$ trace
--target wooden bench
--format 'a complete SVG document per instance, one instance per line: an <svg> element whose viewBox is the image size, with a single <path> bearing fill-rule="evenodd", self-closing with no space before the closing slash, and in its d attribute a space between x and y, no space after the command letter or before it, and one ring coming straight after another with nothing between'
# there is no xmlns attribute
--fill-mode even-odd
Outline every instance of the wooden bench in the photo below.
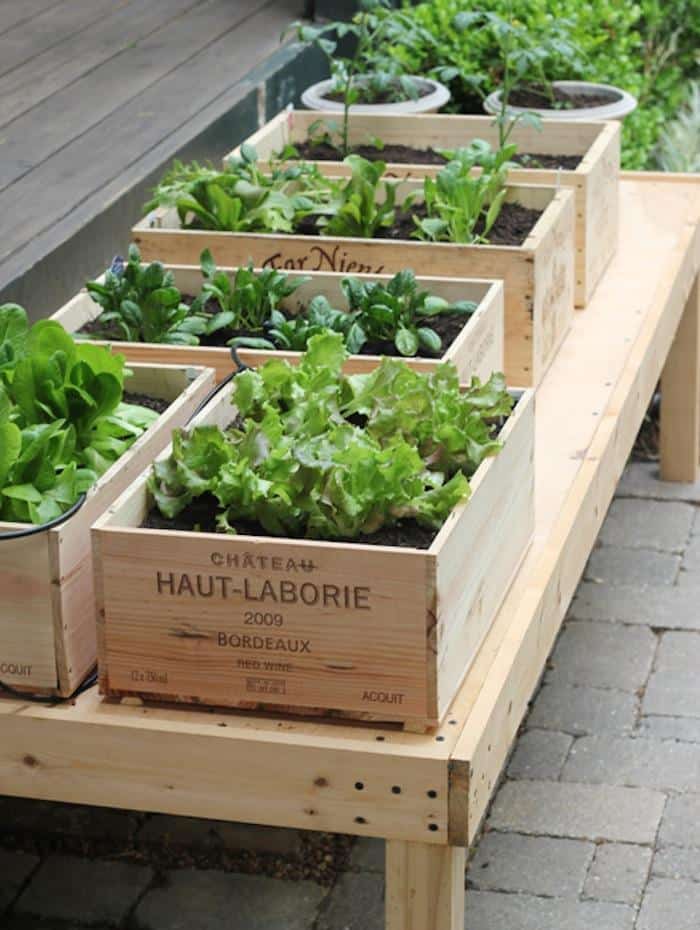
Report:
<svg viewBox="0 0 700 930"><path fill-rule="evenodd" d="M443 726L424 736L376 726L106 703L91 689L71 704L50 707L0 700L0 794L92 804L387 838L386 921L387 930L463 930L465 850L475 837L600 527L658 379L663 374L661 468L664 479L693 482L697 477L700 421L700 296L700 179L687 176L626 174L622 181L622 216L620 249L587 309L580 313L537 393L535 541Z"/></svg>

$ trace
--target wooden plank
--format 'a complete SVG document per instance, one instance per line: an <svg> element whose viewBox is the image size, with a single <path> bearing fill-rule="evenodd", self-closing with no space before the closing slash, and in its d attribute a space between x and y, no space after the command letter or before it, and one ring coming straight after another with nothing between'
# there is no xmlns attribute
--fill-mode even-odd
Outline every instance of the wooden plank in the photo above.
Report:
<svg viewBox="0 0 700 930"><path fill-rule="evenodd" d="M242 44L231 56L232 37L228 34L220 36L197 54L193 54L194 43L188 46L188 24L178 26L183 34L177 36L182 55L189 52L190 58L138 95L138 106L128 101L117 107L97 125L79 137L72 131L65 146L50 157L43 151L38 165L24 177L0 193L0 210L16 218L0 249L0 275L4 274L9 257L81 206L86 199L112 181L152 148L199 116L201 110L222 94L230 90L260 60L266 46L271 51L278 47L277 35L290 21L296 10L295 0L282 0L272 3L268 1L267 5L238 28L235 41ZM100 93L114 103L113 89L131 69L153 73L147 62L141 67L125 55L108 64L110 71ZM169 60L173 52L167 30L161 30L145 42L158 43L161 55L153 48L153 57ZM202 18L193 34L202 43L208 30L216 30L216 20L208 6L210 15ZM43 117L51 123L51 114L60 102L57 94L45 103L52 108ZM80 99L78 83L60 93ZM224 8L231 9L230 0L219 0L216 10L223 14ZM148 58L147 51L139 48L139 58ZM62 112L62 126L69 123ZM89 96L97 91L92 82ZM253 0L245 0L245 10ZM31 114L38 114L41 108L35 108Z"/></svg>
<svg viewBox="0 0 700 930"><path fill-rule="evenodd" d="M698 476L698 460L700 453L700 285L697 279L684 309L680 324L664 367L661 382L661 408L660 471L662 480L672 481L695 482Z"/></svg>
<svg viewBox="0 0 700 930"><path fill-rule="evenodd" d="M621 249L586 314L576 318L568 343L577 353L563 352L555 362L539 394L537 450L546 449L536 460L536 541L491 630L455 705L465 722L452 758L470 769L468 820L461 823L463 842L470 842L475 836L518 727L596 537L672 341L700 263L700 185L668 186L625 182ZM595 425L586 441L579 430L564 430L548 412L554 407L585 424L583 408L588 407L588 422ZM564 377L576 385L563 405L555 403L552 392ZM590 364L606 339L607 382ZM567 457L576 464L573 473L539 467L541 462L564 462ZM630 291L631 275L626 266L640 274L647 268L643 289ZM575 394L585 394L579 414L571 403ZM641 236L635 246L625 244L625 232ZM615 328L609 326L609 307L617 307Z"/></svg>
<svg viewBox="0 0 700 930"><path fill-rule="evenodd" d="M69 35L65 40L39 54L33 55L0 77L0 127L4 125L110 59L118 55L137 40L142 40L169 21L198 6L203 0L150 0L146 3L141 0L133 0L128 5L110 3L98 20Z"/></svg>
<svg viewBox="0 0 700 930"><path fill-rule="evenodd" d="M389 840L386 847L386 919L385 924L386 930L464 930L466 853L464 848L448 846L436 847L421 843Z"/></svg>
<svg viewBox="0 0 700 930"><path fill-rule="evenodd" d="M230 32L258 9L261 0L241 0L233 6L229 0L209 0L186 15L178 17L153 34L135 43L121 55L108 61L97 69L54 95L4 127L3 160L0 166L0 190L4 189L73 140L77 139L124 104L135 98L160 79L173 72L207 47L225 40L230 47ZM84 158L93 159L89 146L83 146ZM60 121L55 118L56 112L61 114ZM114 136L109 143L114 145Z"/></svg>
<svg viewBox="0 0 700 930"><path fill-rule="evenodd" d="M13 0L5 0L0 6L0 36L5 33L41 14L50 8L63 4L66 0L25 0L21 3L13 2Z"/></svg>

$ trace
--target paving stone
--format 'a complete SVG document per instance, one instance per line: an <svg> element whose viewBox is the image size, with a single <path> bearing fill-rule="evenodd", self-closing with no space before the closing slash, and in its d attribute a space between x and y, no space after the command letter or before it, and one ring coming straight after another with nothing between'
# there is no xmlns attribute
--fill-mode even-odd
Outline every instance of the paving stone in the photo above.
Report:
<svg viewBox="0 0 700 930"><path fill-rule="evenodd" d="M512 833L503 833L491 830L482 837L468 871L468 885L480 890L519 892L552 897L578 896L582 888L595 847L592 843L579 840L545 837L535 837Z"/></svg>
<svg viewBox="0 0 700 930"><path fill-rule="evenodd" d="M680 583L700 584L700 535L692 535L684 551L681 566L681 574L678 579Z"/></svg>
<svg viewBox="0 0 700 930"><path fill-rule="evenodd" d="M385 922L384 891L384 877L376 874L344 874L339 879L323 906L321 915L313 930L384 930Z"/></svg>
<svg viewBox="0 0 700 930"><path fill-rule="evenodd" d="M547 730L531 729L522 734L518 740L515 751L508 767L508 775L512 778L539 779L558 779L567 757L573 738L566 734Z"/></svg>
<svg viewBox="0 0 700 930"><path fill-rule="evenodd" d="M29 876L39 863L39 858L35 856L21 852L0 850L0 912L4 911L12 903Z"/></svg>
<svg viewBox="0 0 700 930"><path fill-rule="evenodd" d="M245 850L283 855L299 852L302 832L295 830L168 815L153 815L138 832L137 841L149 845L160 845L165 844L199 850Z"/></svg>
<svg viewBox="0 0 700 930"><path fill-rule="evenodd" d="M692 503L700 503L700 482L693 483L667 482L660 480L658 463L630 462L626 466L616 492L616 497L633 497L651 499L675 501L686 501Z"/></svg>
<svg viewBox="0 0 700 930"><path fill-rule="evenodd" d="M635 905L639 901L648 875L652 852L649 848L637 845L606 843L596 847L595 856L584 886L584 897L599 900Z"/></svg>
<svg viewBox="0 0 700 930"><path fill-rule="evenodd" d="M658 878L652 878L645 893L637 924L637 930L697 930L700 925L700 883Z"/></svg>
<svg viewBox="0 0 700 930"><path fill-rule="evenodd" d="M528 726L561 731L577 736L595 732L608 731L622 732L633 729L636 720L637 700L634 694L625 692L579 686L568 686L560 683L545 684L540 690L528 718Z"/></svg>
<svg viewBox="0 0 700 930"><path fill-rule="evenodd" d="M700 743L700 718L657 716L648 716L641 719L639 729L641 735L661 739L669 739L687 742Z"/></svg>
<svg viewBox="0 0 700 930"><path fill-rule="evenodd" d="M690 880L700 882L700 847L688 848L677 846L667 846L655 852L652 867L652 874L659 877Z"/></svg>
<svg viewBox="0 0 700 930"><path fill-rule="evenodd" d="M584 685L635 692L647 681L657 644L655 635L649 629L618 626L608 623L576 622L566 624L557 642L545 680L549 683L560 683L568 685Z"/></svg>
<svg viewBox="0 0 700 930"><path fill-rule="evenodd" d="M633 909L623 905L604 902L553 899L520 894L508 894L493 892L467 892L465 926L469 930L593 930L632 930L635 913Z"/></svg>
<svg viewBox="0 0 700 930"><path fill-rule="evenodd" d="M700 745L670 741L663 741L640 737L605 735L581 737L572 748L562 774L564 781L643 787L688 791L700 786Z"/></svg>
<svg viewBox="0 0 700 930"><path fill-rule="evenodd" d="M574 620L609 621L643 625L664 629L683 630L700 630L700 593L686 586L653 586L645 587L626 585L596 584L584 581L578 588L570 608L569 617Z"/></svg>
<svg viewBox="0 0 700 930"><path fill-rule="evenodd" d="M694 633L668 632L662 636L655 662L655 666L646 688L642 704L643 714L674 716L700 717L700 644L700 635Z"/></svg>
<svg viewBox="0 0 700 930"><path fill-rule="evenodd" d="M659 845L675 845L691 847L700 847L700 794L687 794L681 797L673 797L668 800L664 813L659 834ZM695 785L696 789L700 788L700 783Z"/></svg>
<svg viewBox="0 0 700 930"><path fill-rule="evenodd" d="M115 861L84 859L72 856L52 855L43 862L13 908L16 913L68 921L73 920L88 924L103 923L111 926L120 923L153 879L153 871L148 867Z"/></svg>
<svg viewBox="0 0 700 930"><path fill-rule="evenodd" d="M592 551L584 573L584 579L596 583L640 585L670 585L674 584L681 566L681 555L641 548L631 548L615 546L601 546Z"/></svg>
<svg viewBox="0 0 700 930"><path fill-rule="evenodd" d="M128 843L135 834L142 816L134 812L72 804L3 797L0 801L0 821L7 833L28 833L69 836L85 839L101 840L108 839L120 843Z"/></svg>
<svg viewBox="0 0 700 930"><path fill-rule="evenodd" d="M676 502L662 502L651 500L615 499L611 505L599 535L599 542L603 545L653 549L671 552L682 552L689 538L694 516L694 508L691 504Z"/></svg>
<svg viewBox="0 0 700 930"><path fill-rule="evenodd" d="M358 838L355 842L353 846L349 862L350 868L357 871L378 872L383 872L385 867L385 844L384 840L373 838Z"/></svg>
<svg viewBox="0 0 700 930"><path fill-rule="evenodd" d="M147 930L231 930L233 914L236 918L232 926L253 930L308 930L317 914L317 910L326 893L325 889L309 881L281 881L264 876L184 869L168 873L162 886L150 890L140 902L135 913L135 924Z"/></svg>
<svg viewBox="0 0 700 930"><path fill-rule="evenodd" d="M665 798L662 793L646 789L543 781L508 781L499 791L492 810L490 824L494 830L595 840L611 840L634 843L653 843L663 810Z"/></svg>

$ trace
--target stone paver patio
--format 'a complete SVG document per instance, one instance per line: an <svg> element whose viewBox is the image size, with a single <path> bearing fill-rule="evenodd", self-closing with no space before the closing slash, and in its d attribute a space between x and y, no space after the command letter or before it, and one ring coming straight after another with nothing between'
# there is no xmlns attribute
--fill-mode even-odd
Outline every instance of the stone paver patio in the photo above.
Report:
<svg viewBox="0 0 700 930"><path fill-rule="evenodd" d="M700 926L700 485L665 485L655 479L655 466L636 463L627 468L527 719L466 876L468 930L698 930ZM148 930L383 930L383 844L379 841L359 841L331 886L305 878L293 881L214 868L164 867L148 858L120 860L113 850L140 840L216 851L225 864L227 850L256 846L263 853L292 857L302 841L298 833L104 811L8 800L0 803L0 846L12 846L9 836L41 835L57 828L92 841L91 857L48 851L37 841L38 853L0 848L0 926L6 930L81 930L85 927ZM110 857L94 854L102 839Z"/></svg>

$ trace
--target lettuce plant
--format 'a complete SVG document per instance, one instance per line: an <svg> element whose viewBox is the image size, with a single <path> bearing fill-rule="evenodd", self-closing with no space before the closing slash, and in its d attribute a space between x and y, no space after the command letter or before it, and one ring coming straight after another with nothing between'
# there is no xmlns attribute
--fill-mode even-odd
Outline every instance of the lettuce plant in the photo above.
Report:
<svg viewBox="0 0 700 930"><path fill-rule="evenodd" d="M0 305L0 520L41 524L61 515L112 465L157 418L156 412L123 402L124 359L100 347L75 341L55 321L43 320L29 327L25 311L15 304Z"/></svg>
<svg viewBox="0 0 700 930"><path fill-rule="evenodd" d="M496 422L510 413L512 402L501 375L495 375L484 385L476 380L462 393L454 366L445 363L429 376L412 371L403 361L385 358L372 373L346 377L341 371L346 355L341 335L329 333L311 338L308 350L297 367L275 358L256 370L246 370L235 379L232 400L240 417L228 431L209 425L174 432L172 454L155 465L148 484L161 514L172 519L197 498L210 493L218 502L217 524L221 531L235 533L236 521L255 521L271 535L328 539L355 539L407 519L437 530L455 505L470 495L469 479L484 459L499 452Z"/></svg>

